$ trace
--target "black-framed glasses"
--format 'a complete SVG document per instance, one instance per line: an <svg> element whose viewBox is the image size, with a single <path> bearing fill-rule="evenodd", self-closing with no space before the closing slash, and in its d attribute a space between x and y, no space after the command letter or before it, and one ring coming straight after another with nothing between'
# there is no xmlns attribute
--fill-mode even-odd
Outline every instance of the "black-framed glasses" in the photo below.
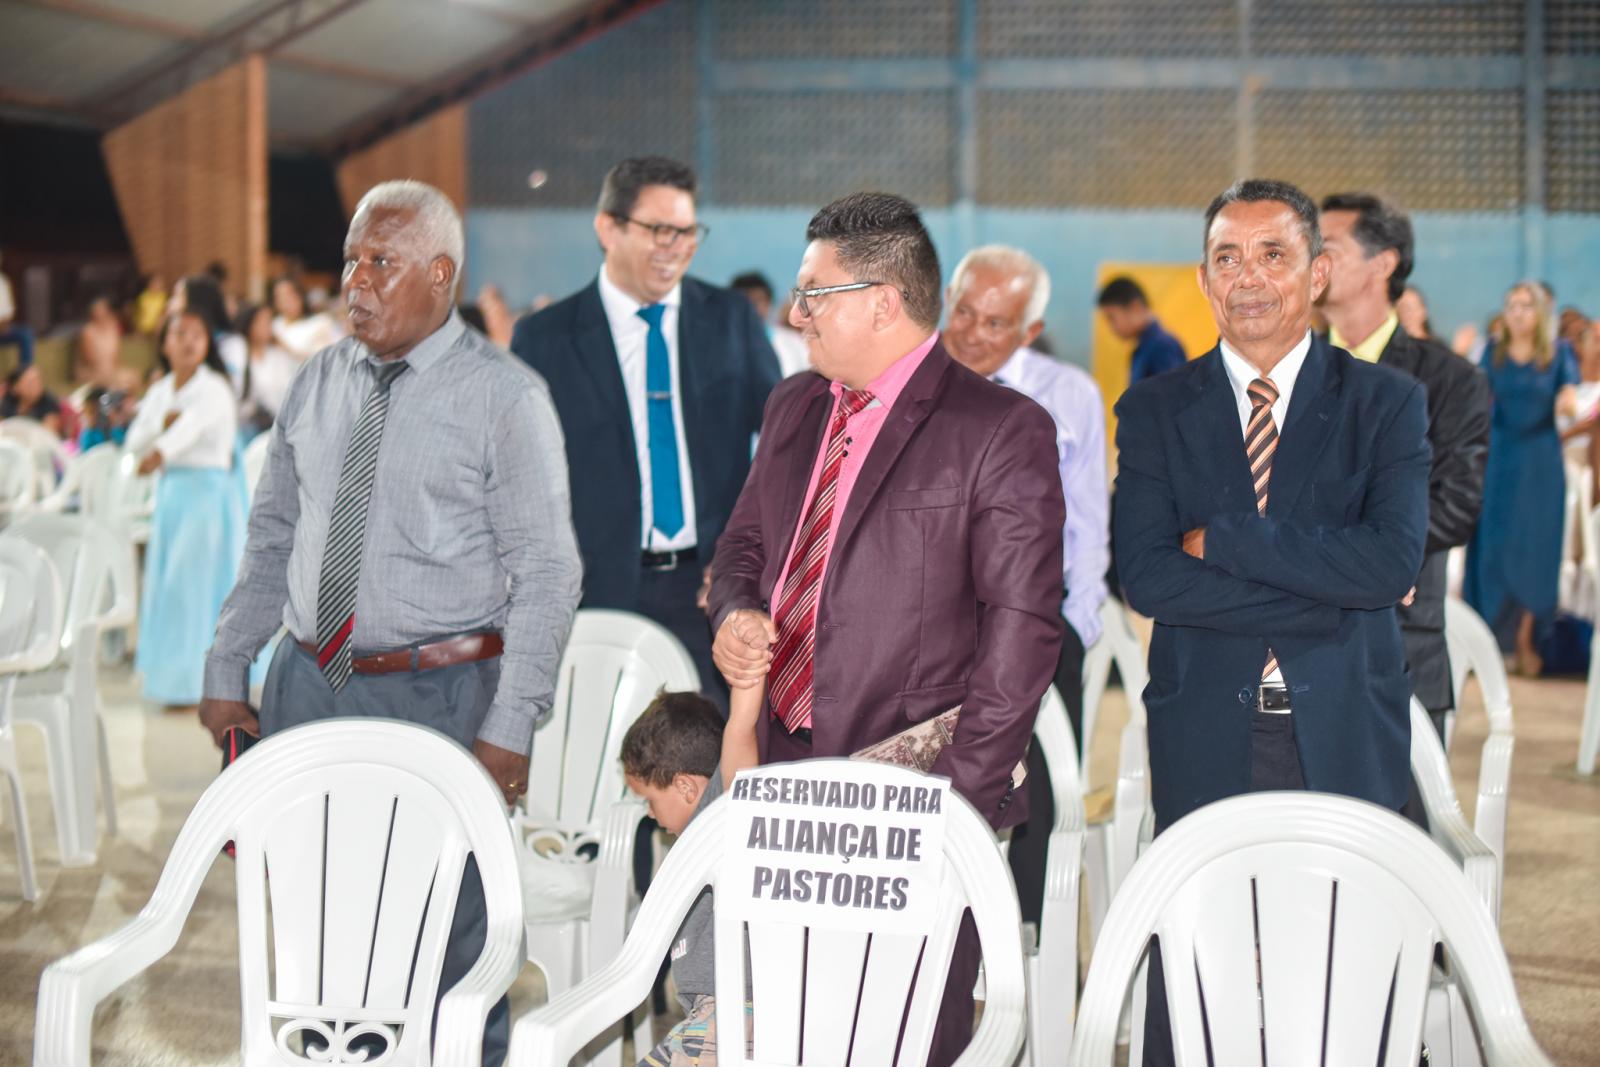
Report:
<svg viewBox="0 0 1600 1067"><path fill-rule="evenodd" d="M649 231L655 245L664 248L671 247L680 239L686 239L697 244L705 239L709 233L709 227L701 222L688 227L677 227L663 223L652 224L621 215L613 215L620 223L637 225Z"/></svg>
<svg viewBox="0 0 1600 1067"><path fill-rule="evenodd" d="M889 283L877 281L862 281L825 287L806 289L796 287L791 290L790 297L794 307L798 310L802 317L811 318L811 310L807 301L820 296L835 293L861 290Z"/></svg>

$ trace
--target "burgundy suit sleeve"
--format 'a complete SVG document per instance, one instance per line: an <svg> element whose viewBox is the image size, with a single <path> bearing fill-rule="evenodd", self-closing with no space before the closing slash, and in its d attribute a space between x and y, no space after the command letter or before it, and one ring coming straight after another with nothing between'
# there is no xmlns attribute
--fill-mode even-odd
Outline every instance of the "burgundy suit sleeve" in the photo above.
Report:
<svg viewBox="0 0 1600 1067"><path fill-rule="evenodd" d="M949 776L958 791L994 826L1002 825L1010 799L1011 772L1025 755L1042 697L1053 678L1062 639L1061 599L1062 543L1065 509L1058 467L1054 424L1045 410L1029 402L1016 405L998 426L981 458L973 486L970 519L971 568L978 602L978 652L953 742L943 750L931 771Z"/></svg>
<svg viewBox="0 0 1600 1067"><path fill-rule="evenodd" d="M760 582L767 560L763 532L761 492L767 478L781 475L773 455L776 435L766 432L775 426L775 412L779 409L781 389L775 389L767 398L756 452L746 481L722 534L718 540L712 565L712 584L708 597L708 611L713 635L717 632L726 616L739 609L763 609Z"/></svg>

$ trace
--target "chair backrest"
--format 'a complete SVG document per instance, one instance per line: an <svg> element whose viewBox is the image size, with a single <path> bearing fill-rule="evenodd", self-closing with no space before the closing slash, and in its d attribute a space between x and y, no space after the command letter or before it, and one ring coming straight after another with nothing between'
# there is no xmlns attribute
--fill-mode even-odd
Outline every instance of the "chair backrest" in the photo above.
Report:
<svg viewBox="0 0 1600 1067"><path fill-rule="evenodd" d="M23 444L14 440L0 437L0 512L15 512L33 502L37 496L37 476L32 452Z"/></svg>
<svg viewBox="0 0 1600 1067"><path fill-rule="evenodd" d="M1492 732L1512 733L1512 707L1508 680L1502 655L1493 633L1481 617L1464 600L1448 596L1445 600L1445 635L1456 702L1459 709L1464 684L1469 674L1477 677Z"/></svg>
<svg viewBox="0 0 1600 1067"><path fill-rule="evenodd" d="M118 484L123 455L120 446L108 442L94 447L73 460L63 484L72 483L79 494L79 511L113 525L120 520L117 510L119 503Z"/></svg>
<svg viewBox="0 0 1600 1067"><path fill-rule="evenodd" d="M362 718L330 720L298 727L261 741L207 788L184 824L141 919L170 925L169 948L224 842L235 841L244 1062L281 1062L278 1052L295 1033L324 1035L335 1063L373 1059L345 1047L359 1033L376 1034L395 1054L388 1064L427 1064L439 975L465 862L471 852L480 872L488 920L484 958L502 959L507 987L520 964L523 921L514 845L499 791L480 765L459 745L431 729L403 722Z"/></svg>
<svg viewBox="0 0 1600 1067"><path fill-rule="evenodd" d="M689 654L669 631L647 618L620 611L586 609L578 612L561 662L552 716L536 731L531 760L530 786L517 820L526 828L535 826L554 835L540 851L562 847L561 834L584 834L601 820L611 805L627 794L619 759L622 736L659 690L698 691L700 682ZM583 841L568 839L566 846L587 843Z"/></svg>
<svg viewBox="0 0 1600 1067"><path fill-rule="evenodd" d="M1087 788L1089 759L1101 701L1108 684L1112 664L1117 667L1129 708L1129 723L1139 725L1141 733L1146 719L1141 695L1149 680L1144 647L1132 627L1125 607L1118 600L1108 597L1100 607L1101 634L1093 646L1086 650L1082 672L1083 684L1083 716L1079 775Z"/></svg>
<svg viewBox="0 0 1600 1067"><path fill-rule="evenodd" d="M0 437L22 444L29 452L34 466L36 499L46 496L54 489L60 474L64 472L70 458L60 437L35 419L24 417L14 417L0 420Z"/></svg>
<svg viewBox="0 0 1600 1067"><path fill-rule="evenodd" d="M0 675L19 674L48 667L58 653L62 611L62 594L56 570L48 555L40 548L18 537L0 535Z"/></svg>
<svg viewBox="0 0 1600 1067"><path fill-rule="evenodd" d="M247 487L247 503L253 501L256 488L265 469L270 448L271 432L264 432L253 438L243 451L243 463Z"/></svg>
<svg viewBox="0 0 1600 1067"><path fill-rule="evenodd" d="M1365 802L1325 794L1286 792L1240 796L1209 805L1180 821L1152 844L1114 899L1091 963L1069 1062L1080 1065L1112 1064L1123 998L1151 934L1159 935L1170 1016L1181 1062L1207 1062L1207 1047L1216 1063L1379 1063L1389 1067L1417 1064L1436 943L1443 943L1473 1010L1489 1063L1546 1064L1526 1025L1494 924L1458 868L1413 825L1391 812ZM1386 1052L1379 1058L1386 1014L1389 1019Z"/></svg>
<svg viewBox="0 0 1600 1067"><path fill-rule="evenodd" d="M1480 895L1490 913L1498 922L1501 886L1501 861L1495 850L1467 825L1452 780L1447 754L1429 716L1419 701L1414 696L1410 702L1411 766L1424 805L1431 837L1460 864L1468 880Z"/></svg>
<svg viewBox="0 0 1600 1067"><path fill-rule="evenodd" d="M1084 791L1077 757L1077 746L1064 702L1058 690L1052 685L1047 689L1035 722L1034 738L1048 766L1055 813L1054 831L1085 829Z"/></svg>
<svg viewBox="0 0 1600 1067"><path fill-rule="evenodd" d="M96 520L79 515L32 513L20 517L7 528L7 534L17 536L41 548L50 556L62 581L65 607L59 645L63 657L70 655L81 627L91 623L104 627L122 626L132 621L136 613L130 545Z"/></svg>

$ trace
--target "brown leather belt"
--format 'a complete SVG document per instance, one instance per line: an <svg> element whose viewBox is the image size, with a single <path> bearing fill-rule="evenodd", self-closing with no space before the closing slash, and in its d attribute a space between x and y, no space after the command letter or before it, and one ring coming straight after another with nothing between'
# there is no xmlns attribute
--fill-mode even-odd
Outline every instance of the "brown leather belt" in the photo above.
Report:
<svg viewBox="0 0 1600 1067"><path fill-rule="evenodd" d="M500 633L485 630L419 646L355 657L352 661L352 672L360 674L381 674L430 670L458 664L494 658L502 654L504 645ZM315 657L318 653L318 647L310 642L296 640L300 647Z"/></svg>

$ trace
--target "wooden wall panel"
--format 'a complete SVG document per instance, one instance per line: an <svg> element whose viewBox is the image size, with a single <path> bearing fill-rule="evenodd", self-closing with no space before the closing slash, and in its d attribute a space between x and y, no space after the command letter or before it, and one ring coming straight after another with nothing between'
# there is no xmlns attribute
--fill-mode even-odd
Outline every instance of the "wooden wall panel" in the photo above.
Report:
<svg viewBox="0 0 1600 1067"><path fill-rule="evenodd" d="M426 182L440 188L464 213L467 193L466 133L467 125L466 106L462 104L447 108L361 151L347 157L338 165L337 178L341 200L347 216L352 214L361 197L373 186L383 181L408 178Z"/></svg>
<svg viewBox="0 0 1600 1067"><path fill-rule="evenodd" d="M258 299L263 291L267 237L267 167L266 66L261 56L251 56L107 133L102 148L123 219L141 269L161 273L170 281L219 259L229 270L229 287L242 296Z"/></svg>

